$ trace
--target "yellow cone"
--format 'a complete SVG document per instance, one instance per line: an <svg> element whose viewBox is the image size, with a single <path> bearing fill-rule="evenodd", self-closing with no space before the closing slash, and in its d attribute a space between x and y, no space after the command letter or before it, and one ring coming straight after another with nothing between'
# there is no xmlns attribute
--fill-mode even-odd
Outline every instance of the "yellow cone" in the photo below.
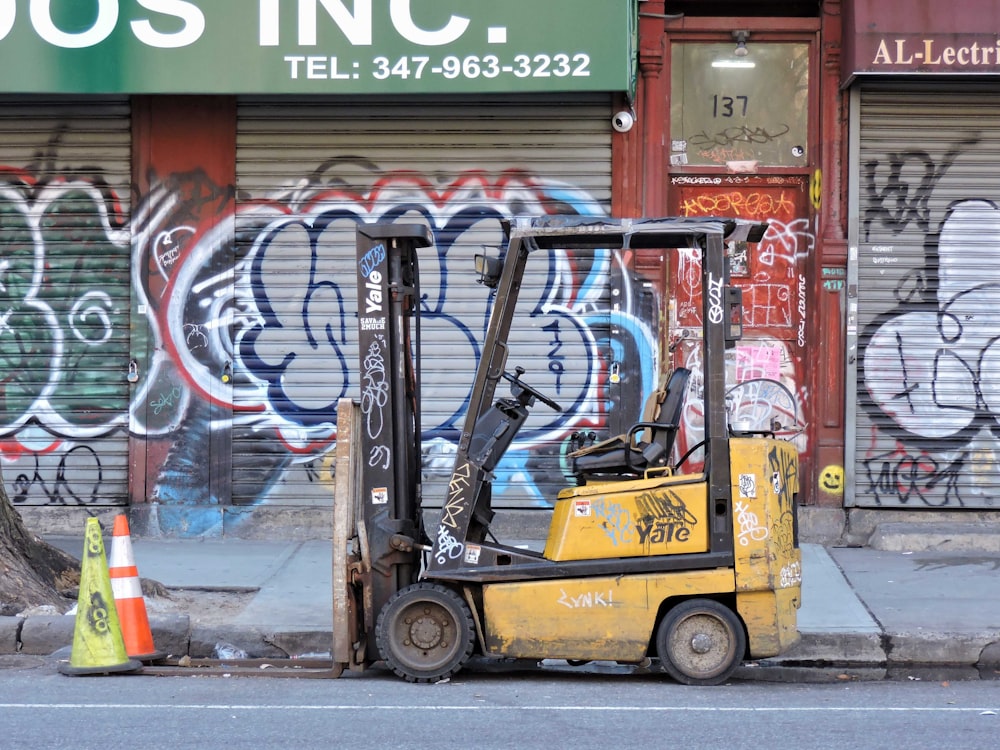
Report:
<svg viewBox="0 0 1000 750"><path fill-rule="evenodd" d="M87 518L78 602L71 656L68 664L61 664L59 668L62 673L70 675L86 675L136 671L142 668L141 663L128 658L115 604L100 526L96 518Z"/></svg>

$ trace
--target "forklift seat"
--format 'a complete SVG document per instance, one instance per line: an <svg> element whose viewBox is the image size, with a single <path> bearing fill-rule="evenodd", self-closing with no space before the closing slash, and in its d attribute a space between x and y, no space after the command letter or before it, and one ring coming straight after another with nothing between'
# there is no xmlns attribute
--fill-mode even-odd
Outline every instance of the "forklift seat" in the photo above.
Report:
<svg viewBox="0 0 1000 750"><path fill-rule="evenodd" d="M667 465L679 427L684 400L691 371L686 368L676 368L659 388L647 398L642 420L633 425L627 433L573 451L569 455L573 462L573 470L577 480L583 482L590 478L613 479L628 479L640 476L648 469Z"/></svg>

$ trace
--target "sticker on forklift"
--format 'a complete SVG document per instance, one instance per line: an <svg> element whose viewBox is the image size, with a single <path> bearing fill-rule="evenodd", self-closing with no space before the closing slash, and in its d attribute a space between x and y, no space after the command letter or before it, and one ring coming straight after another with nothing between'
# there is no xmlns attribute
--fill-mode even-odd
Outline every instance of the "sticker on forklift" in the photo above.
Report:
<svg viewBox="0 0 1000 750"><path fill-rule="evenodd" d="M590 500L576 500L574 503L574 517L589 517L591 514L591 504Z"/></svg>
<svg viewBox="0 0 1000 750"><path fill-rule="evenodd" d="M802 584L801 563L794 561L787 564L781 569L779 578L781 587L786 588Z"/></svg>
<svg viewBox="0 0 1000 750"><path fill-rule="evenodd" d="M756 475L752 474L739 474L739 493L741 498L754 499L758 496L756 488L757 484Z"/></svg>
<svg viewBox="0 0 1000 750"><path fill-rule="evenodd" d="M387 487L377 487L372 489L371 494L371 501L373 505L380 505L388 503L388 492Z"/></svg>
<svg viewBox="0 0 1000 750"><path fill-rule="evenodd" d="M481 545L468 544L465 551L464 559L464 563L473 565L478 564L481 550Z"/></svg>

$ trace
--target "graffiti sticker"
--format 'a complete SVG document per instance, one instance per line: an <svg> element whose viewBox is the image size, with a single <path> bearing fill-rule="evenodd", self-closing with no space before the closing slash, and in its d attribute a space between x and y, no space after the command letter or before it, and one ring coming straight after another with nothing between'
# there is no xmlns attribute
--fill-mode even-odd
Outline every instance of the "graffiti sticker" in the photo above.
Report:
<svg viewBox="0 0 1000 750"><path fill-rule="evenodd" d="M755 474L740 474L738 482L740 497L747 499L753 499L757 497L757 480Z"/></svg>

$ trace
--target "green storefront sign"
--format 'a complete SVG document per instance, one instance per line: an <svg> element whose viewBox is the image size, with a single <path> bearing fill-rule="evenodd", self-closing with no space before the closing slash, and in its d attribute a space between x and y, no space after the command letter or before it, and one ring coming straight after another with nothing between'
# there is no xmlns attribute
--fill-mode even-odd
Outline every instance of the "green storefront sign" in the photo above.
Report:
<svg viewBox="0 0 1000 750"><path fill-rule="evenodd" d="M0 91L14 93L448 93L547 91L631 91L634 79L636 0L0 0Z"/></svg>

